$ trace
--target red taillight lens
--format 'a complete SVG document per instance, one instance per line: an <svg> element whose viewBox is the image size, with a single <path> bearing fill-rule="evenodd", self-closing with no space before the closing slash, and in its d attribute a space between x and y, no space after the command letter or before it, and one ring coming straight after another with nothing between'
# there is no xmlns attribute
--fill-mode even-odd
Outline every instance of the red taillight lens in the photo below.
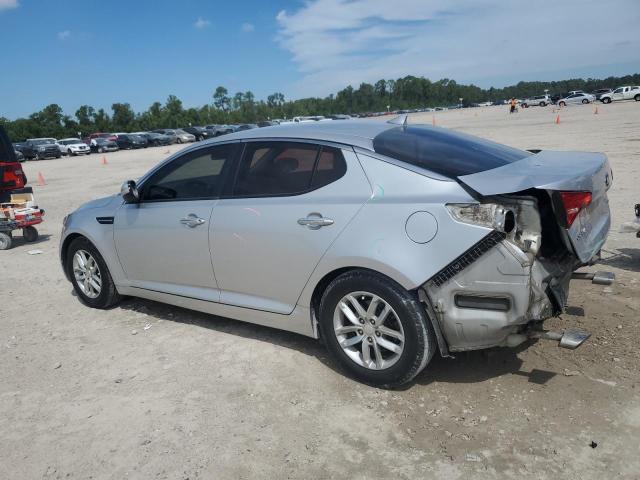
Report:
<svg viewBox="0 0 640 480"><path fill-rule="evenodd" d="M560 192L560 194L565 211L567 224L567 229L571 226L577 216L582 209L590 204L592 200L592 196L591 192Z"/></svg>

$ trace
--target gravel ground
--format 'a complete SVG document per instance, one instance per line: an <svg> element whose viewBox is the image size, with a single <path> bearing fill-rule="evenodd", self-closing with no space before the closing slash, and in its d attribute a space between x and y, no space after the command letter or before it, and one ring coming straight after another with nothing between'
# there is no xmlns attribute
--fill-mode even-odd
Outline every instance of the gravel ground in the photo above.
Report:
<svg viewBox="0 0 640 480"><path fill-rule="evenodd" d="M502 349L457 355L454 360L437 359L405 390L387 391L366 387L346 377L315 341L300 336L133 298L106 312L82 307L60 269L57 250L63 215L87 200L117 191L122 180L140 175L180 146L106 154L107 165L99 155L26 163L23 168L34 184L39 171L47 185L34 187L38 202L48 211L38 244L26 244L19 238L14 249L0 253L0 478L165 478L169 479L246 478L640 478L639 326L640 239L616 232L620 222L631 220L633 203L639 202L640 103L606 105L569 107L558 113L551 108L534 107L510 116L504 106L414 115L411 120L458 129L518 147L598 151L608 154L616 176L610 195L614 225L599 269L613 269L619 280L612 288L573 282L567 314L548 323L553 327L578 326L594 334L578 351L560 350L555 343L542 341L516 350Z"/></svg>

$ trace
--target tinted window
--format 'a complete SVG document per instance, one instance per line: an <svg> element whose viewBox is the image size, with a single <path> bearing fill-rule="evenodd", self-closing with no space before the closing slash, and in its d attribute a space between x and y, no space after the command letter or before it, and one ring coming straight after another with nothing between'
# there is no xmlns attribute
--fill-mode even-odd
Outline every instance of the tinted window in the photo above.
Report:
<svg viewBox="0 0 640 480"><path fill-rule="evenodd" d="M143 188L143 200L174 200L216 198L220 191L224 166L229 162L234 150L234 145L223 145L190 153L178 158L163 168L146 181Z"/></svg>
<svg viewBox="0 0 640 480"><path fill-rule="evenodd" d="M314 166L319 150L317 145L282 142L251 142L246 144L245 151L239 169L233 195L244 196L286 195L304 192L310 188Z"/></svg>
<svg viewBox="0 0 640 480"><path fill-rule="evenodd" d="M335 181L343 176L346 172L346 163L340 150L338 149L327 147L322 147L313 176L312 183L312 189L319 188Z"/></svg>
<svg viewBox="0 0 640 480"><path fill-rule="evenodd" d="M469 135L444 129L419 126L408 126L389 129L376 136L373 140L374 150L378 153L431 171L452 178L492 169L526 158L530 153Z"/></svg>

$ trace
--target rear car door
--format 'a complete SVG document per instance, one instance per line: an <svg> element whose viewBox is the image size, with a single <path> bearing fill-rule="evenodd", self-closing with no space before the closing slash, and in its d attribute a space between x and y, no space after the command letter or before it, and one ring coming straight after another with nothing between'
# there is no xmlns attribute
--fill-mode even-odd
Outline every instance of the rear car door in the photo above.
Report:
<svg viewBox="0 0 640 480"><path fill-rule="evenodd" d="M283 314L291 314L305 285L321 258L342 230L371 195L371 188L353 151L331 146L312 143L277 141L257 141L246 143L231 190L219 201L214 209L211 230L213 262L220 290L222 303Z"/></svg>
<svg viewBox="0 0 640 480"><path fill-rule="evenodd" d="M209 225L212 211L237 148L237 144L226 144L201 149L183 154L151 174L140 186L140 203L123 204L116 214L114 222L114 237L118 256L130 285L134 287L209 301L219 301L219 294L212 265L209 243Z"/></svg>

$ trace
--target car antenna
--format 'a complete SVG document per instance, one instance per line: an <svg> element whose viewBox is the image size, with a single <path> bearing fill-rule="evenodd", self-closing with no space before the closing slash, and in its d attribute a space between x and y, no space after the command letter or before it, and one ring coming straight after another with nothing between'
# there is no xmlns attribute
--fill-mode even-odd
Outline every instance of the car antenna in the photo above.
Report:
<svg viewBox="0 0 640 480"><path fill-rule="evenodd" d="M407 122L408 116L407 114L402 114L388 121L387 123L401 125L405 128L407 126Z"/></svg>

